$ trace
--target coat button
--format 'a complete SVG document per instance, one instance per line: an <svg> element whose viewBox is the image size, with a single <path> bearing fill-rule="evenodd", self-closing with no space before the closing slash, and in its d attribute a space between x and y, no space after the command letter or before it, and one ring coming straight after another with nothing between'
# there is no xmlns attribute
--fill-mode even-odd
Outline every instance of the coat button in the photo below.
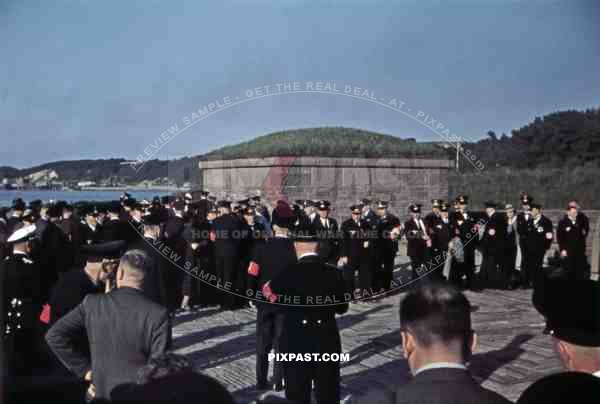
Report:
<svg viewBox="0 0 600 404"><path fill-rule="evenodd" d="M307 320L303 319L305 320L302 320L302 324L307 324Z"/></svg>

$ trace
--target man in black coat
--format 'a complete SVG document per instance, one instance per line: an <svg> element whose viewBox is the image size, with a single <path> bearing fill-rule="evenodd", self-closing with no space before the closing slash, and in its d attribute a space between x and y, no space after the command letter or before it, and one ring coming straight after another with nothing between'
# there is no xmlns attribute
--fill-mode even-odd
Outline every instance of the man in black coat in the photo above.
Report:
<svg viewBox="0 0 600 404"><path fill-rule="evenodd" d="M351 217L343 222L341 228L342 241L340 262L337 263L344 266L344 277L348 293L354 294L355 290L354 285L355 271L358 271L359 277L359 286L360 292L358 297L366 297L373 292L371 291L372 283L372 267L371 263L373 244L370 235L371 227L366 220L361 218L361 205L354 205L350 207L351 213Z"/></svg>
<svg viewBox="0 0 600 404"><path fill-rule="evenodd" d="M528 243L527 238L530 233L530 229L532 225L533 217L531 213L531 203L533 203L533 198L524 193L520 194L521 207L522 211L517 214L517 229L519 244L519 248L521 256L520 268L521 276L521 287L526 288L531 287L533 274L529 273L530 268L527 264L527 256L528 258L527 247Z"/></svg>
<svg viewBox="0 0 600 404"><path fill-rule="evenodd" d="M476 290L477 286L475 283L475 251L478 243L477 230L477 226L480 215L474 212L468 210L469 198L467 195L458 195L456 201L458 204L458 211L450 218L453 224L455 235L459 236L462 246L463 262L460 266L460 277L466 276L466 288Z"/></svg>
<svg viewBox="0 0 600 404"><path fill-rule="evenodd" d="M109 204L107 211L107 216L103 222L100 231L100 238L102 242L106 242L120 240L124 238L123 231L123 222L119 219L119 214L121 210L121 206L119 202L114 201Z"/></svg>
<svg viewBox="0 0 600 404"><path fill-rule="evenodd" d="M400 311L400 330L403 354L413 375L413 379L396 390L389 392L370 392L350 400L352 404L368 404L373 403L388 404L510 404L508 400L496 393L480 386L471 375L466 365L476 345L477 338L472 328L470 303L464 295L452 286L440 283L428 283L421 287L411 290L401 302Z"/></svg>
<svg viewBox="0 0 600 404"><path fill-rule="evenodd" d="M161 265L161 281L163 290L166 294L163 298L168 309L173 312L180 307L183 297L183 284L185 259L187 246L187 242L184 237L185 223L184 215L185 201L179 200L173 203L173 215L169 217L166 221L161 239L165 244L159 248L166 259L162 261L165 264L164 271Z"/></svg>
<svg viewBox="0 0 600 404"><path fill-rule="evenodd" d="M427 271L426 280L437 281L444 279L444 274L443 274L445 261L449 259L449 243L453 236L451 225L449 218L449 207L448 203L444 202L439 206L439 218L429 230L430 245L427 256L426 269Z"/></svg>
<svg viewBox="0 0 600 404"><path fill-rule="evenodd" d="M335 315L347 312L349 295L345 295L344 284L336 268L325 264L317 253L318 240L315 233L309 229L295 235L295 246L298 262L282 272L263 288L271 301L286 305L285 326L281 337L280 348L281 353L300 355L307 354L339 354L341 350L341 342ZM287 399L300 403L307 404L311 402L311 382L314 381L316 401L319 404L340 402L340 364L336 361L316 361L287 361L283 364L286 383L285 390Z"/></svg>
<svg viewBox="0 0 600 404"><path fill-rule="evenodd" d="M148 359L163 355L170 346L171 338L171 325L168 311L163 307L151 301L144 296L141 290L146 273L148 256L140 250L129 250L121 259L116 277L117 289L107 294L88 295L81 304L53 325L46 335L46 340L51 349L66 367L79 377L92 381L88 392L89 398L110 399L110 391L119 384L135 382L138 369L147 363ZM73 346L73 342L86 331L90 342L91 360Z"/></svg>
<svg viewBox="0 0 600 404"><path fill-rule="evenodd" d="M318 214L312 222L315 232L318 234L321 241L319 245L319 254L325 261L335 265L337 263L339 250L338 231L339 230L337 221L333 218L329 217L330 209L330 202L326 200L320 200L317 204L317 210Z"/></svg>
<svg viewBox="0 0 600 404"><path fill-rule="evenodd" d="M98 213L95 207L87 206L80 211L80 216L82 217L82 221L80 225L80 233L81 237L80 242L83 244L93 244L101 242L101 231L100 233L101 226L97 220Z"/></svg>
<svg viewBox="0 0 600 404"><path fill-rule="evenodd" d="M567 263L566 268L571 279L585 279L589 277L586 253L586 239L589 232L589 222L586 216L582 213L578 212L578 205L576 201L570 201L565 216L559 221L557 229L557 239L559 246L560 255Z"/></svg>
<svg viewBox="0 0 600 404"><path fill-rule="evenodd" d="M240 273L239 268L241 230L242 226L241 222L237 216L231 212L231 202L223 200L217 204L221 215L214 222L214 230L216 235L215 246L215 255L218 284L221 289L221 304L224 309L229 310L238 308L240 299L231 293L240 277L246 275Z"/></svg>
<svg viewBox="0 0 600 404"><path fill-rule="evenodd" d="M409 213L411 218L404 223L403 232L407 240L407 254L410 260L413 280L418 278L424 264L427 245L429 239L426 227L421 215L421 204L411 204L409 207Z"/></svg>
<svg viewBox="0 0 600 404"><path fill-rule="evenodd" d="M296 219L296 215L286 202L279 201L272 214L272 221L274 232L274 237L269 239L258 247L247 269L248 275L254 279L255 284L257 304L256 345L257 352L256 367L257 389L263 389L267 387L268 366L268 355L271 350L279 351L279 341L284 325L284 308L278 305L272 304L264 298L263 289L267 283L295 264L297 259L293 241L289 236L289 231ZM273 380L272 384L275 390L280 390L282 386L283 372L282 362L274 362Z"/></svg>
<svg viewBox="0 0 600 404"><path fill-rule="evenodd" d="M394 262L398 249L398 241L401 231L401 224L398 218L394 215L388 213L388 203L385 201L378 201L377 206L377 211L378 219L377 223L376 256L377 257L374 274L374 289L377 291L386 291L390 288L393 275Z"/></svg>
<svg viewBox="0 0 600 404"><path fill-rule="evenodd" d="M33 259L31 255L31 248L35 235L35 225L17 227L7 240L8 245L12 248L9 255L0 263L0 331L2 340L1 347L2 365L3 386L7 386L9 390L15 387L14 377L20 375L30 375L31 369L37 366L38 355L37 347L39 346L37 328L37 318L44 302L41 287L41 268Z"/></svg>
<svg viewBox="0 0 600 404"><path fill-rule="evenodd" d="M554 237L552 221L542 214L542 206L538 203L531 204L532 214L532 222L527 235L526 254L526 263L527 267L525 269L531 278L534 287L539 280L542 273L542 268L546 252L551 247Z"/></svg>
<svg viewBox="0 0 600 404"><path fill-rule="evenodd" d="M491 201L485 202L486 209L486 213L482 220L482 230L480 238L480 243L482 254L482 260L480 272L481 287L491 287L493 288L504 287L502 272L502 267L506 229L506 220L504 216L496 211L497 203Z"/></svg>

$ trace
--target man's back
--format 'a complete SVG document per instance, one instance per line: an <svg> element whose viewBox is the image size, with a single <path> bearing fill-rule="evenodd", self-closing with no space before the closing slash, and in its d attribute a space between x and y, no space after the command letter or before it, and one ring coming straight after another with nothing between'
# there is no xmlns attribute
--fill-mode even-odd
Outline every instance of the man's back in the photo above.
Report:
<svg viewBox="0 0 600 404"><path fill-rule="evenodd" d="M352 397L350 404L507 404L511 402L499 395L478 385L467 370L447 368L424 370L411 380L394 391L372 391L358 397Z"/></svg>
<svg viewBox="0 0 600 404"><path fill-rule="evenodd" d="M109 398L111 390L117 385L135 381L137 369L147 363L148 359L165 353L171 342L171 326L167 310L144 296L140 290L132 288L119 288L107 294L95 295L88 295L79 306L56 323L46 337L50 346L60 359L75 373L82 377L89 368L89 363L75 352L68 342L85 328L90 343L92 382L96 388L96 398Z"/></svg>
<svg viewBox="0 0 600 404"><path fill-rule="evenodd" d="M498 394L482 387L475 381L467 370L448 368L439 368L435 369L425 370L414 377L414 379L396 391L395 404L407 404L411 403L428 404L507 404L511 402Z"/></svg>

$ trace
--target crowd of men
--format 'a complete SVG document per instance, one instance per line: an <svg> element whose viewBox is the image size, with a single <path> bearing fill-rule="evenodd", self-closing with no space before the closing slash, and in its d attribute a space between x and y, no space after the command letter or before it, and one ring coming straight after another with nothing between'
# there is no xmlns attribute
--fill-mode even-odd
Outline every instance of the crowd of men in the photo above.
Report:
<svg viewBox="0 0 600 404"><path fill-rule="evenodd" d="M558 252L568 282L588 282L589 270L585 251L590 222L575 200L570 201L555 231L551 220L542 214L542 206L525 193L520 194L521 210L487 201L483 212L470 210L468 195L460 195L451 203L438 199L431 200L431 212L423 213L421 204L409 204L405 220L389 212L388 202L364 199L349 207L348 218L340 224L331 216L330 201L297 200L293 205L281 200L269 210L256 195L234 202L199 192L197 201L189 193L139 202L126 193L119 200L97 207L88 204L77 212L70 203L15 200L0 212L0 248L2 287L3 380L6 386L17 386L19 378L42 366L70 371L82 379L93 380L90 398L110 399L111 390L122 383L131 382L136 370L150 359L164 355L170 346L170 320L178 311L216 304L228 311L255 305L257 313L257 389L271 388L268 379L268 354L272 349L284 353L340 353L341 345L335 315L345 313L349 303L375 302L374 297L395 288L394 269L400 240L405 237L413 284L425 289L446 280L456 287L479 291L484 288L537 288L544 284L543 260L556 237ZM340 371L338 362L276 363L271 386L297 402L309 402L313 383L318 403L338 402ZM327 296L332 304L313 301L314 296ZM124 314L123 307L136 307L135 313ZM476 254L482 255L480 267L476 272Z"/></svg>

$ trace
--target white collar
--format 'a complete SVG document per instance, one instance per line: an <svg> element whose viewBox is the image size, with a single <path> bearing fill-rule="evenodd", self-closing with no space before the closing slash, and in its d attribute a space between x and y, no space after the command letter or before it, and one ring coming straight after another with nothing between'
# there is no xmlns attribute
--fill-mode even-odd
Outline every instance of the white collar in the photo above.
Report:
<svg viewBox="0 0 600 404"><path fill-rule="evenodd" d="M427 365L423 366L415 371L414 374L415 376L424 371L432 369L437 369L446 368L466 370L467 369L465 365L461 363L447 362L434 362Z"/></svg>
<svg viewBox="0 0 600 404"><path fill-rule="evenodd" d="M25 255L27 256L28 254L26 252L19 250L13 250L13 255Z"/></svg>
<svg viewBox="0 0 600 404"><path fill-rule="evenodd" d="M319 255L315 252L311 252L303 254L298 257L298 260L300 260L305 257L310 256L317 256Z"/></svg>
<svg viewBox="0 0 600 404"><path fill-rule="evenodd" d="M284 234L277 233L273 236L276 238L289 238L289 236Z"/></svg>
<svg viewBox="0 0 600 404"><path fill-rule="evenodd" d="M591 374L594 375L592 376L600 377L600 370L597 371Z"/></svg>

